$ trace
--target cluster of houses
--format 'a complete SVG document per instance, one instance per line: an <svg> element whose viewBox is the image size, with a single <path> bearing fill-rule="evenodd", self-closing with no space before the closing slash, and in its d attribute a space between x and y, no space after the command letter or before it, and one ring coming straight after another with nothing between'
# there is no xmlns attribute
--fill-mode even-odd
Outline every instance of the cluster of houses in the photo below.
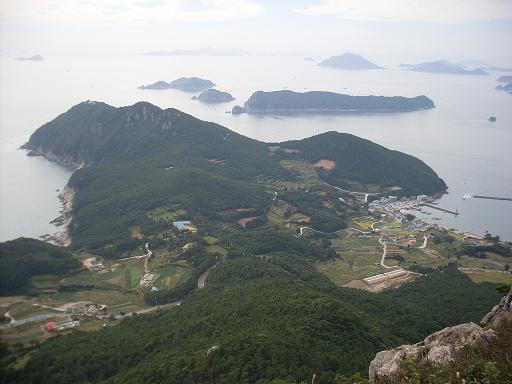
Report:
<svg viewBox="0 0 512 384"><path fill-rule="evenodd" d="M77 315L90 316L96 316L100 313L105 311L107 305L99 305L91 301L80 301L68 306L66 309L67 314Z"/></svg>
<svg viewBox="0 0 512 384"><path fill-rule="evenodd" d="M417 240L415 236L413 235L395 235L397 236L390 235L383 233L382 236L386 241L391 242L397 245L398 246L416 246L417 244Z"/></svg>

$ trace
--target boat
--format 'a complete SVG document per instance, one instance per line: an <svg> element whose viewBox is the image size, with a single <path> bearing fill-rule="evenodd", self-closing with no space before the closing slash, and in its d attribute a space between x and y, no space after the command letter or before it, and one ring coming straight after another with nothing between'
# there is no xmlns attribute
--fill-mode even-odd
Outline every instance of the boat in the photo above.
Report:
<svg viewBox="0 0 512 384"><path fill-rule="evenodd" d="M496 117L494 116L490 116L488 119L489 122L495 122L496 121Z"/></svg>

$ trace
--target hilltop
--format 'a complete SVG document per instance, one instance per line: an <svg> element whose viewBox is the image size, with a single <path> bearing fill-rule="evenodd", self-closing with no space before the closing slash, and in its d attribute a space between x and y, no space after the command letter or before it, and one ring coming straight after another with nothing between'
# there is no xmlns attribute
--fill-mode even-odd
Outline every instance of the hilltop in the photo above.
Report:
<svg viewBox="0 0 512 384"><path fill-rule="evenodd" d="M356 54L346 53L341 55L329 57L318 64L320 66L338 69L353 70L361 70L378 69L382 69L380 67L361 56Z"/></svg>

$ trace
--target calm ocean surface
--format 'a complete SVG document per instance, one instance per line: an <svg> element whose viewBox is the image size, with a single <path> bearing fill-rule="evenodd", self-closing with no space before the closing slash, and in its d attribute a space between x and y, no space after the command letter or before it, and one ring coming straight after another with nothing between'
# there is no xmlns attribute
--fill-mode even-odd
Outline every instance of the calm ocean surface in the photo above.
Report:
<svg viewBox="0 0 512 384"><path fill-rule="evenodd" d="M242 134L260 140L273 142L306 137L328 131L347 132L371 140L387 147L414 155L429 164L448 184L450 192L439 201L439 206L459 211L459 217L435 211L430 217L439 217L442 225L478 233L487 231L512 241L512 202L461 198L466 193L495 196L512 197L512 96L495 90L496 80L502 73L494 72L489 76L466 76L425 74L395 69L368 71L340 71L318 67L315 62L304 61L302 57L250 56L237 57L149 56L130 55L125 57L107 58L47 57L44 62L19 62L10 57L0 57L0 200L0 242L21 236L34 237L56 231L48 222L57 216L60 206L57 196L71 175L71 171L40 158L27 157L25 151L17 150L37 128L81 101L88 100L102 101L115 106L122 106L145 100L164 108L174 107L204 120L216 122ZM292 117L233 115L224 113L236 104L241 104L256 90L278 90L287 88L296 91L321 90L360 95L413 96L425 94L438 106L433 110L396 114L301 115ZM212 80L220 90L229 92L238 99L231 103L208 105L190 99L194 94L173 90L153 91L136 89L140 85L160 80L170 81L182 76L198 76ZM486 120L491 115L497 117L497 122L491 123Z"/></svg>

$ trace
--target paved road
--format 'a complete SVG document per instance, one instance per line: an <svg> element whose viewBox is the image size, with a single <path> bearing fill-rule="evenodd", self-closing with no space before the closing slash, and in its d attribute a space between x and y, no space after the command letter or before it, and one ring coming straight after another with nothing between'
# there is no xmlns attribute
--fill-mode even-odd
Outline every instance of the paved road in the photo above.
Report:
<svg viewBox="0 0 512 384"><path fill-rule="evenodd" d="M209 269L202 273L198 279L197 286L198 289L201 289L205 287L206 280L210 272L217 264L213 266L209 268Z"/></svg>
<svg viewBox="0 0 512 384"><path fill-rule="evenodd" d="M299 236L301 236L303 234L303 230L306 229L308 229L314 232L323 234L330 235L335 234L339 232L345 231L345 229L341 229L334 232L328 233L330 232L324 232L317 230L314 229L310 227L304 226L300 226L302 227L299 227L300 232ZM360 230L358 230L354 228L349 228L358 231ZM361 232L363 233L365 232L360 231Z"/></svg>
<svg viewBox="0 0 512 384"><path fill-rule="evenodd" d="M11 322L0 326L0 329L6 329L18 326L32 322L37 321L44 321L46 317L47 318L69 318L70 314L56 313L58 314L53 313L50 313L46 314L42 314L35 316L30 317L19 320L11 320Z"/></svg>

